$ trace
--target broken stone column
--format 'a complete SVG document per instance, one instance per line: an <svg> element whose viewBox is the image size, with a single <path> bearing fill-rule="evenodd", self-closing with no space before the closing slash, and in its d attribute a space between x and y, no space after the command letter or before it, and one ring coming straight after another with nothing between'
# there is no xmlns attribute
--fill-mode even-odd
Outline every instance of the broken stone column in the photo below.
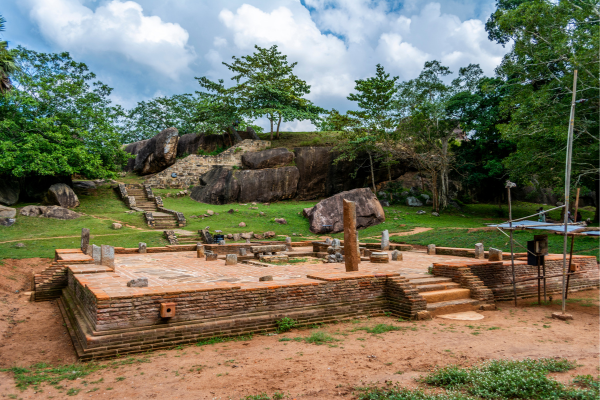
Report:
<svg viewBox="0 0 600 400"><path fill-rule="evenodd" d="M436 248L435 244L431 244L427 246L427 254L430 255L435 255L436 253Z"/></svg>
<svg viewBox="0 0 600 400"><path fill-rule="evenodd" d="M370 256L370 262L373 263L389 263L389 258L388 253L384 252L372 252Z"/></svg>
<svg viewBox="0 0 600 400"><path fill-rule="evenodd" d="M484 250L484 246L482 243L478 243L476 244L475 245L475 252L474 250L475 258L478 259L484 259L485 257Z"/></svg>
<svg viewBox="0 0 600 400"><path fill-rule="evenodd" d="M331 245L332 243L332 242L330 238L326 238L325 241L325 242L327 245Z"/></svg>
<svg viewBox="0 0 600 400"><path fill-rule="evenodd" d="M127 285L129 287L148 287L148 278L144 277L140 277L140 278L133 279L128 282Z"/></svg>
<svg viewBox="0 0 600 400"><path fill-rule="evenodd" d="M246 256L247 253L247 249L242 247L241 246L238 250L240 256Z"/></svg>
<svg viewBox="0 0 600 400"><path fill-rule="evenodd" d="M114 248L113 246L105 245L101 245L101 265L109 267L113 269L115 265L114 262L115 255Z"/></svg>
<svg viewBox="0 0 600 400"><path fill-rule="evenodd" d="M204 245L200 244L197 244L196 248L197 254L197 258L201 258L205 257L205 250Z"/></svg>
<svg viewBox="0 0 600 400"><path fill-rule="evenodd" d="M400 251L396 250L394 250L393 252L392 250L391 257L392 261L402 261L403 259L402 253Z"/></svg>
<svg viewBox="0 0 600 400"><path fill-rule="evenodd" d="M344 231L344 244L345 266L347 272L354 271L358 271L358 264L360 259L357 247L356 218L356 203L345 199L344 198L343 203Z"/></svg>
<svg viewBox="0 0 600 400"><path fill-rule="evenodd" d="M503 257L502 250L497 249L489 247L489 261L502 261L503 259Z"/></svg>
<svg viewBox="0 0 600 400"><path fill-rule="evenodd" d="M388 230L384 230L382 233L381 242L381 250L389 250L390 246L389 232Z"/></svg>
<svg viewBox="0 0 600 400"><path fill-rule="evenodd" d="M147 244L143 242L139 242L138 247L138 253L143 254L147 253Z"/></svg>
<svg viewBox="0 0 600 400"><path fill-rule="evenodd" d="M291 237L286 237L285 242L287 251L292 251L292 242Z"/></svg>
<svg viewBox="0 0 600 400"><path fill-rule="evenodd" d="M226 256L226 260L225 264L228 265L236 265L237 263L237 255L235 254L227 254Z"/></svg>
<svg viewBox="0 0 600 400"><path fill-rule="evenodd" d="M206 261L216 261L218 256L217 253L214 253L210 252L212 253L205 253Z"/></svg>
<svg viewBox="0 0 600 400"><path fill-rule="evenodd" d="M82 228L81 235L81 250L84 252L86 252L89 244L90 236L90 230L86 228Z"/></svg>
<svg viewBox="0 0 600 400"><path fill-rule="evenodd" d="M100 246L94 245L95 244L91 245L92 249L92 256L94 260L94 264L100 265L101 263L101 250Z"/></svg>
<svg viewBox="0 0 600 400"><path fill-rule="evenodd" d="M93 256L93 245L89 244L88 244L85 250L85 254L91 257Z"/></svg>

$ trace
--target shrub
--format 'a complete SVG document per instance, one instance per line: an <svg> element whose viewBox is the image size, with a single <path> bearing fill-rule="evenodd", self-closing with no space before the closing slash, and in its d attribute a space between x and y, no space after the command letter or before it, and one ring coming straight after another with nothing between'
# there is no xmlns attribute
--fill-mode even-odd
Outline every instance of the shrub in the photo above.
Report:
<svg viewBox="0 0 600 400"><path fill-rule="evenodd" d="M297 325L297 321L287 317L285 317L280 320L276 321L277 327L277 331L280 332L285 332L289 331Z"/></svg>

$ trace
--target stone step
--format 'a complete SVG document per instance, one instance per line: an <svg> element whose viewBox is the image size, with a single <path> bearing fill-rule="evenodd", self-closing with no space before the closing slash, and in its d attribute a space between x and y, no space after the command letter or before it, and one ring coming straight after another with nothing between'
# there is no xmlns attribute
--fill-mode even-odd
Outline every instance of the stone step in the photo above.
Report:
<svg viewBox="0 0 600 400"><path fill-rule="evenodd" d="M419 293L426 292L436 291L440 291L450 289L458 289L460 288L460 284L452 282L442 282L444 283L436 284L420 285L416 286L417 289Z"/></svg>
<svg viewBox="0 0 600 400"><path fill-rule="evenodd" d="M421 296L426 300L428 304L433 303L449 301L453 300L466 299L470 298L470 289L448 289L446 290L441 290L425 292L421 293Z"/></svg>
<svg viewBox="0 0 600 400"><path fill-rule="evenodd" d="M472 299L458 299L460 300L455 300L432 303L427 305L427 309L433 316L453 313L471 311L475 311L479 309L479 301Z"/></svg>
<svg viewBox="0 0 600 400"><path fill-rule="evenodd" d="M452 278L440 277L427 277L425 278L421 278L409 279L410 283L414 285L421 285L436 284L448 282L452 282Z"/></svg>

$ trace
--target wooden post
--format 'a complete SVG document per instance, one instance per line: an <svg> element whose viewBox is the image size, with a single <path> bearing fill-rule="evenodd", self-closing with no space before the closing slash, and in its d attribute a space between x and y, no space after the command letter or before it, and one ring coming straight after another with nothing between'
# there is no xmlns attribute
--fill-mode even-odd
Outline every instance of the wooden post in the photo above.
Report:
<svg viewBox="0 0 600 400"><path fill-rule="evenodd" d="M515 306L516 308L517 304L516 278L514 260L514 249L513 240L512 217L512 213L511 194L510 190L512 187L516 187L516 184L509 181L507 181L506 186L508 193L509 218L510 236L511 263L512 271L513 289Z"/></svg>
<svg viewBox="0 0 600 400"><path fill-rule="evenodd" d="M344 236L344 249L346 272L358 271L359 255L357 247L356 218L356 206L354 202L343 199Z"/></svg>

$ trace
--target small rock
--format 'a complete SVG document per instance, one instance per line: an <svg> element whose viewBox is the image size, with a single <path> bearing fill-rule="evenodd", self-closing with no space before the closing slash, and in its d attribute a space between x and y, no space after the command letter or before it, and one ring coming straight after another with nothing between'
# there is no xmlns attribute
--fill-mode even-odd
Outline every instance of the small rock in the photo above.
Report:
<svg viewBox="0 0 600 400"><path fill-rule="evenodd" d="M233 239L233 235L231 234L227 234L226 237L228 239Z"/></svg>
<svg viewBox="0 0 600 400"><path fill-rule="evenodd" d="M16 221L16 219L12 218L0 218L0 226L12 226Z"/></svg>
<svg viewBox="0 0 600 400"><path fill-rule="evenodd" d="M210 230L210 226L206 226L204 229L204 230L209 231Z"/></svg>
<svg viewBox="0 0 600 400"><path fill-rule="evenodd" d="M276 233L273 231L268 231L264 233L264 238L272 238L276 236Z"/></svg>
<svg viewBox="0 0 600 400"><path fill-rule="evenodd" d="M0 218L14 218L16 215L17 211L15 208L7 207L0 205Z"/></svg>
<svg viewBox="0 0 600 400"><path fill-rule="evenodd" d="M233 208L232 210L231 208L228 212L229 214L233 214L234 212Z"/></svg>
<svg viewBox="0 0 600 400"><path fill-rule="evenodd" d="M421 215L426 214L426 212L422 210L420 210L416 212L417 215Z"/></svg>
<svg viewBox="0 0 600 400"><path fill-rule="evenodd" d="M215 230L214 232L217 234L221 234L222 232L222 230Z"/></svg>
<svg viewBox="0 0 600 400"><path fill-rule="evenodd" d="M118 223L113 223L112 226L112 228L118 230L116 229L120 229L122 228L122 224Z"/></svg>
<svg viewBox="0 0 600 400"><path fill-rule="evenodd" d="M440 215L440 214L436 212L432 212L432 216L439 217Z"/></svg>
<svg viewBox="0 0 600 400"><path fill-rule="evenodd" d="M273 277L270 275L266 275L268 276L259 277L259 281L273 281Z"/></svg>
<svg viewBox="0 0 600 400"><path fill-rule="evenodd" d="M261 216L265 216L267 214L263 212L259 212L260 217Z"/></svg>
<svg viewBox="0 0 600 400"><path fill-rule="evenodd" d="M254 206L255 206L258 204L255 202L250 203Z"/></svg>
<svg viewBox="0 0 600 400"><path fill-rule="evenodd" d="M144 277L140 277L140 278L133 279L128 282L127 285L129 287L148 287L148 278Z"/></svg>
<svg viewBox="0 0 600 400"><path fill-rule="evenodd" d="M240 227L246 227L246 224L243 222L241 222L237 225Z"/></svg>
<svg viewBox="0 0 600 400"><path fill-rule="evenodd" d="M208 214L210 216L214 215L214 211L210 210L207 210L206 214Z"/></svg>
<svg viewBox="0 0 600 400"><path fill-rule="evenodd" d="M287 224L287 222L285 218L279 218L275 219L275 223L276 222L280 224Z"/></svg>
<svg viewBox="0 0 600 400"><path fill-rule="evenodd" d="M26 247L24 243L18 243L14 246L17 248L24 248Z"/></svg>

